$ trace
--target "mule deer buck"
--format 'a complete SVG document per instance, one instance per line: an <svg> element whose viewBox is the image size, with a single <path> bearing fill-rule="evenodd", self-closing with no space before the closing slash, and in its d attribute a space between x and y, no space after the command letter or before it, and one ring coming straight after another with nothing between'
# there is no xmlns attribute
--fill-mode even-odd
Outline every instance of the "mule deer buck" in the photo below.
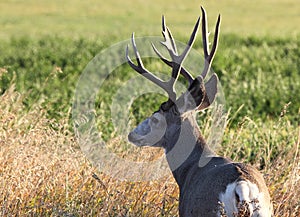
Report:
<svg viewBox="0 0 300 217"><path fill-rule="evenodd" d="M163 62L172 68L171 78L167 81L163 81L145 68L137 49L133 34L132 38L132 44L137 63L136 65L130 58L128 45L126 51L126 57L129 64L134 70L166 91L169 97L167 101L161 104L160 108L136 127L127 137L130 142L138 146L164 147L167 160L174 177L179 186L180 193L179 200L179 215L184 217L197 216L209 217L214 216L272 216L272 205L267 187L262 176L255 168L241 163L233 162L229 159L217 155L209 148L201 134L195 117L196 111L205 109L211 105L217 93L217 86L218 78L215 72L205 84L204 79L209 71L217 48L220 22L220 14L217 21L211 51L209 51L206 11L201 7L202 13L202 20L199 16L187 45L181 54L178 53L175 41L163 18L162 23L162 33L165 41L161 43L167 50L172 60L166 59L152 43L153 49ZM201 21L202 23L202 38L204 53L204 68L201 75L195 78L182 66L194 42ZM189 85L187 91L177 98L174 86L180 74L188 80ZM207 162L204 166L198 163L203 159Z"/></svg>

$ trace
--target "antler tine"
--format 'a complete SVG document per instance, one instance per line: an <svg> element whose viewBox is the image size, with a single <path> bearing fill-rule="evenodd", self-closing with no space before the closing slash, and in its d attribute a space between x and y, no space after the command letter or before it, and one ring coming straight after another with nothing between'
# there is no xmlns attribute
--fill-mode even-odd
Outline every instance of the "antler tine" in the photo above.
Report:
<svg viewBox="0 0 300 217"><path fill-rule="evenodd" d="M181 57L182 55L184 59L188 53L191 49L195 40L199 27L200 23L200 18L199 16L195 25L192 33L189 40L188 44L185 49L186 50L182 53Z"/></svg>
<svg viewBox="0 0 300 217"><path fill-rule="evenodd" d="M214 56L218 45L218 41L220 29L221 16L219 13L215 29L215 33L213 42L213 46L212 47L210 57L211 55L211 60L212 60Z"/></svg>
<svg viewBox="0 0 300 217"><path fill-rule="evenodd" d="M205 58L204 63L204 67L203 71L201 75L203 78L204 79L209 71L211 66L212 61L214 57L217 48L218 42L219 33L221 18L221 17L219 14L217 21L215 29L215 33L212 48L213 49L209 52L208 32L207 29L208 24L207 23L207 18L205 9L201 6L202 16L202 38L203 42L204 58Z"/></svg>
<svg viewBox="0 0 300 217"><path fill-rule="evenodd" d="M173 67L173 62L166 59L156 48L152 42L151 44L154 51L164 63L171 67ZM189 84L190 85L193 81L194 79L192 75L182 66L180 72L180 74L184 76L184 78L188 80Z"/></svg>
<svg viewBox="0 0 300 217"><path fill-rule="evenodd" d="M137 48L134 37L134 33L132 33L132 35L131 40L135 55L137 63L137 65L135 65L129 56L129 47L127 44L126 51L126 58L128 63L133 69L146 78L163 89L168 93L169 97L169 98L173 98L175 94L175 98L176 98L176 94L172 88L170 88L170 82L168 81L163 81L159 78L146 69L144 66L138 51Z"/></svg>
<svg viewBox="0 0 300 217"><path fill-rule="evenodd" d="M170 30L166 25L165 18L166 17L162 16L162 35L164 36L165 40L165 42L161 42L168 50L171 56L173 54L177 54L177 49L175 41Z"/></svg>
<svg viewBox="0 0 300 217"><path fill-rule="evenodd" d="M205 60L208 55L209 51L208 37L207 26L208 25L207 22L206 12L204 8L201 5L202 15L202 35L203 47Z"/></svg>
<svg viewBox="0 0 300 217"><path fill-rule="evenodd" d="M196 37L196 35L198 31L200 22L200 18L198 18L186 47L182 53L182 54L178 55L175 41L169 29L166 25L165 20L163 15L162 20L162 33L164 37L165 41L161 42L167 49L172 60L172 61L167 60L156 48L152 42L152 45L153 49L158 56L159 56L161 60L169 66L172 67L172 77L169 82L173 81L173 87L178 77L180 72L188 81L190 85L194 79L192 75L184 68L183 69L182 64L185 58L191 49Z"/></svg>
<svg viewBox="0 0 300 217"><path fill-rule="evenodd" d="M198 19L191 35L187 45L182 53L183 54L177 54L176 45L174 40L170 31L166 26L166 28L168 32L168 37L165 37L166 41L166 45L167 45L168 42L172 45L173 49L172 51L168 46L166 46L167 48L169 51L173 64L172 69L172 76L170 80L169 81L170 85L175 92L174 87L174 86L179 76L180 71L181 73L182 64L184 60L188 54L191 49L196 37L195 37L198 31L200 20L200 18L198 18ZM163 31L164 37L165 35Z"/></svg>
<svg viewBox="0 0 300 217"><path fill-rule="evenodd" d="M167 49L168 50L172 60L176 63L180 65L181 65L187 55L191 49L193 44L194 43L196 34L197 34L200 22L200 18L199 17L195 25L192 33L186 47L182 53L182 54L179 55L177 52L176 44L174 39L169 29L165 24L164 18L163 21L163 29L162 33L165 39L165 41L163 42L161 42Z"/></svg>
<svg viewBox="0 0 300 217"><path fill-rule="evenodd" d="M174 39L169 29L166 25L165 20L163 15L162 20L162 33L164 37L165 41L160 43L167 48L170 55L172 62L163 57L160 53L155 47L152 42L152 46L156 54L160 57L163 62L172 67L172 77L167 81L163 81L159 78L147 70L144 66L138 51L134 38L134 32L131 38L132 44L137 62L137 65L133 63L129 56L129 46L127 46L126 51L126 57L127 61L132 68L140 74L157 85L159 86L167 92L169 97L168 102L166 103L164 108L167 109L171 104L175 102L176 98L175 84L178 79L180 73L188 80L190 85L194 79L190 73L182 67L182 63L188 54L191 49L196 37L199 27L200 22L200 18L198 18L191 35L187 45L184 50L180 55L177 52L176 44Z"/></svg>

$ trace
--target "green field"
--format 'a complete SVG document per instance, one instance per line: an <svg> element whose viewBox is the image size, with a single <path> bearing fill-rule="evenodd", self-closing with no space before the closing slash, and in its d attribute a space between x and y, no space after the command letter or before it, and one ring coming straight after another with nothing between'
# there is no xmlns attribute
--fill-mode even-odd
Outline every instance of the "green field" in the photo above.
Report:
<svg viewBox="0 0 300 217"><path fill-rule="evenodd" d="M223 16L222 29L223 34L237 34L243 36L255 35L264 36L283 36L296 37L299 33L298 23L300 23L300 15L299 17L300 6L296 0L266 0L262 1L256 0L245 2L247 3L236 0L220 1L215 0L211 1L198 1L194 0L182 3L180 0L170 1L163 1L155 0L151 1L133 0L128 1L116 0L102 2L94 0L81 1L77 0L71 1L62 1L54 0L50 2L44 1L39 1L30 0L26 1L1 1L0 4L1 11L0 20L1 29L0 38L5 39L27 35L38 38L43 35L55 35L72 37L97 38L104 40L108 38L110 42L123 40L128 38L132 31L142 34L158 35L160 31L160 18L163 13L169 21L174 33L185 36L186 31L190 31L190 27L194 22L196 17L200 15L200 4L204 6L209 13L209 22L213 23L220 12Z"/></svg>
<svg viewBox="0 0 300 217"><path fill-rule="evenodd" d="M172 176L168 174L164 178L152 181L134 182L117 180L93 167L81 151L72 127L71 109L77 82L87 64L100 52L116 43L129 39L132 31L138 36L161 36L160 16L164 14L175 38L183 42L187 40L195 21L200 14L199 4L205 6L211 30L218 14L222 14L222 22L219 48L213 64L214 71L218 74L226 99L226 108L229 113L227 126L218 153L236 160L250 163L257 167L264 175L273 199L275 216L300 216L300 175L300 48L300 6L296 0L212 1L141 1L125 1L115 0L103 2L97 1L37 1L0 1L0 163L0 216L177 216L178 190ZM113 72L97 96L95 111L98 129L109 145L110 150L125 158L133 158L140 160L161 155L160 151L151 149L141 150L121 142L111 122L110 105L121 83L137 75L124 65ZM131 109L133 122L137 122L153 112L165 97L148 94L135 100ZM199 115L199 122L203 127L205 136L210 122L210 113ZM151 59L146 61L147 66L155 70L163 68L162 64ZM193 47L202 54L200 38Z"/></svg>

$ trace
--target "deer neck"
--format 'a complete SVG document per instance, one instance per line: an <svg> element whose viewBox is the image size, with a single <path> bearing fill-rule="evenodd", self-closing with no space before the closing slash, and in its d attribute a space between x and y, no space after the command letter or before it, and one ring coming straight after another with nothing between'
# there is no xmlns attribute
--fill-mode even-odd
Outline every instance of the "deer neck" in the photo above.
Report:
<svg viewBox="0 0 300 217"><path fill-rule="evenodd" d="M215 154L206 144L205 140L202 136L194 115L190 115L182 121L180 129L178 131L177 136L172 136L174 137L170 140L171 145L167 145L166 150L166 157L171 170L179 186L183 183L186 176L185 174L191 169L199 165L201 159L205 159Z"/></svg>

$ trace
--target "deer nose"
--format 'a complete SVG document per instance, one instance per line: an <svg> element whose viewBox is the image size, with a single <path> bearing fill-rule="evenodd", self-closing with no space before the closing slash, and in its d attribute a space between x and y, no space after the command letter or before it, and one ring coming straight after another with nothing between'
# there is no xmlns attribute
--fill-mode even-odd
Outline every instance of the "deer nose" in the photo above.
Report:
<svg viewBox="0 0 300 217"><path fill-rule="evenodd" d="M128 135L128 141L130 142L134 142L135 138L134 140L135 136L134 138L134 132L130 132Z"/></svg>
<svg viewBox="0 0 300 217"><path fill-rule="evenodd" d="M140 142L141 141L143 136L140 135L133 131L129 133L128 136L128 141L132 143Z"/></svg>

